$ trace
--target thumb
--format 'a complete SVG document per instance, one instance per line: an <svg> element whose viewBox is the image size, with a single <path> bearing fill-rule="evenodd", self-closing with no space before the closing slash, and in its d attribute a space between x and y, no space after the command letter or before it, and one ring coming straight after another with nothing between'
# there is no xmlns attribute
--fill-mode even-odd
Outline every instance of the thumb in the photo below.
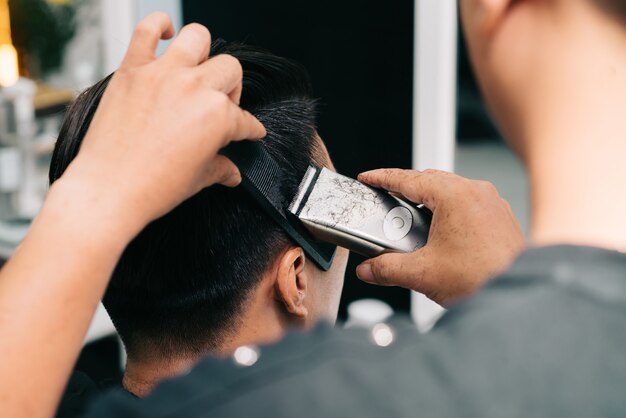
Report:
<svg viewBox="0 0 626 418"><path fill-rule="evenodd" d="M218 155L211 161L208 176L208 182L207 187L216 184L221 184L228 187L234 187L240 184L241 180L241 175L238 168L231 160L226 157L221 155Z"/></svg>
<svg viewBox="0 0 626 418"><path fill-rule="evenodd" d="M425 269L422 261L423 257L424 249L411 253L388 253L366 261L357 267L357 276L363 281L372 284L383 286L398 286L420 292L422 286L424 273Z"/></svg>
<svg viewBox="0 0 626 418"><path fill-rule="evenodd" d="M429 209L434 212L439 201L450 199L451 187L461 181L461 177L446 172L434 170L428 170L421 172L412 170L390 169L380 169L362 173L358 176L358 180L377 188L382 188L390 192L399 193L410 201L423 204Z"/></svg>

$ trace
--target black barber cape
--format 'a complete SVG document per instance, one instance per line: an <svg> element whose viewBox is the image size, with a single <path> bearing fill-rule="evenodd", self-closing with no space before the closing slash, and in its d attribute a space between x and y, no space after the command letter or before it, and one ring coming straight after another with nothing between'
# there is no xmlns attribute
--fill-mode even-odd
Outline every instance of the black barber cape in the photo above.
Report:
<svg viewBox="0 0 626 418"><path fill-rule="evenodd" d="M239 367L231 361L205 360L186 376L160 385L147 400L137 401L120 394L112 394L97 401L91 408L90 417L488 417L626 417L626 255L597 249L574 247L552 247L531 250L523 254L506 274L490 283L481 293L451 309L430 334L421 335L406 321L389 322L395 333L395 341L385 348L375 345L367 331L344 331L322 326L310 335L291 335L275 346L262 348L257 363L249 367Z"/></svg>

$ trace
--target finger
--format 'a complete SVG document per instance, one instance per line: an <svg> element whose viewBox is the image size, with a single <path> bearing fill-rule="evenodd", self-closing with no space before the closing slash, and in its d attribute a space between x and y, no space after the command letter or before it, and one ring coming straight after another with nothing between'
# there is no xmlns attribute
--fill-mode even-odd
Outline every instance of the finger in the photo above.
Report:
<svg viewBox="0 0 626 418"><path fill-rule="evenodd" d="M234 103L239 104L241 96L242 89L243 71L240 62L232 56L227 54L221 54L211 58L198 67L205 84L228 95Z"/></svg>
<svg viewBox="0 0 626 418"><path fill-rule="evenodd" d="M419 172L411 170L397 169L380 169L365 172L358 175L358 180L374 187L384 188L386 190L390 192L404 194L407 188L407 183L414 183L418 177Z"/></svg>
<svg viewBox="0 0 626 418"><path fill-rule="evenodd" d="M228 142L249 139L261 139L265 137L267 133L265 128L258 119L248 112L240 108L236 104L231 105L237 108L234 110L235 114L234 122L228 136Z"/></svg>
<svg viewBox="0 0 626 418"><path fill-rule="evenodd" d="M132 67L145 64L154 60L156 48L160 39L169 39L174 35L175 31L170 17L165 12L154 12L149 15L140 21L136 27L128 49L121 65L120 68L127 67Z"/></svg>
<svg viewBox="0 0 626 418"><path fill-rule="evenodd" d="M366 261L357 267L357 275L359 279L368 283L383 286L398 286L418 291L422 289L423 261L424 257L422 256L423 250L418 250L417 252L411 253L388 253Z"/></svg>
<svg viewBox="0 0 626 418"><path fill-rule="evenodd" d="M443 197L442 195L449 189L445 186L455 178L448 173L440 171L432 170L421 172L412 170L392 169L381 169L363 173L358 176L358 180L375 187L381 188L394 193L399 193L414 203L423 204L433 212L436 208L437 202Z"/></svg>
<svg viewBox="0 0 626 418"><path fill-rule="evenodd" d="M226 157L218 154L210 163L207 187L216 184L221 184L228 187L234 187L240 184L241 180L241 175L239 170L235 164L231 160Z"/></svg>
<svg viewBox="0 0 626 418"><path fill-rule="evenodd" d="M193 23L183 27L178 35L172 42L162 56L163 60L168 61L176 65L195 66L207 60L210 51L211 43L211 36L209 30L204 26L197 23Z"/></svg>

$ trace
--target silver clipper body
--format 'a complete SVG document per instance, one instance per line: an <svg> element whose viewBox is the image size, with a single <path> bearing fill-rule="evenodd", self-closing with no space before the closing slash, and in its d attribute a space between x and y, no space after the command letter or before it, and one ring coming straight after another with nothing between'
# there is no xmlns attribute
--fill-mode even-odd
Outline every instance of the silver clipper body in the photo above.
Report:
<svg viewBox="0 0 626 418"><path fill-rule="evenodd" d="M432 216L428 210L413 205L395 197L382 190L375 189L348 177L340 175L325 168L311 167L307 171L301 183L299 190L288 209L290 213L296 216L310 233L317 239L341 246L368 257L373 257L386 252L412 252L424 246L427 240Z"/></svg>

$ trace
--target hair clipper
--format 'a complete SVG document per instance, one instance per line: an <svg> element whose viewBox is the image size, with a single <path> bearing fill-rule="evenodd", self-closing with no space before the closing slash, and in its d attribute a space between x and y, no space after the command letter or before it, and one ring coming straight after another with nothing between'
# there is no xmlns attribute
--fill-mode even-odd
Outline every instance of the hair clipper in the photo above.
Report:
<svg viewBox="0 0 626 418"><path fill-rule="evenodd" d="M368 257L376 256L386 252L412 252L424 246L428 237L432 214L425 208L408 203L391 195L386 191L376 189L327 169L311 166L305 174L298 191L288 209L290 213L296 216L310 233L317 239L344 247L350 250Z"/></svg>

